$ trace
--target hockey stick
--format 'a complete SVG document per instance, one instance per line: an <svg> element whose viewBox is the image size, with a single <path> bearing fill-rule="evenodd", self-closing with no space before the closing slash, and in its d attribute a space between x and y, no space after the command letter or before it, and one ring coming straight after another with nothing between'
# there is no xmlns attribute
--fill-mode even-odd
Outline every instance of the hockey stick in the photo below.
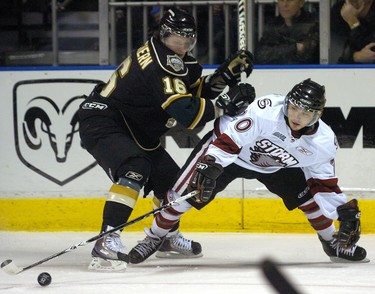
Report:
<svg viewBox="0 0 375 294"><path fill-rule="evenodd" d="M107 231L99 234L85 241L83 241L64 250L58 253L52 255L43 259L23 268L19 267L10 259L6 260L1 264L1 268L7 273L11 275L15 275L39 265L44 263L55 258L78 248L78 247L82 247L101 238L118 230L120 230L144 219L152 215L165 210L177 204L194 196L198 194L198 191L193 191L189 193L176 199L158 208L136 218L132 220Z"/></svg>
<svg viewBox="0 0 375 294"><path fill-rule="evenodd" d="M287 278L278 268L278 267L275 263L275 262L270 259L266 258L268 259L264 259L261 263L260 266L264 275L276 291L280 294L300 294L290 281Z"/></svg>
<svg viewBox="0 0 375 294"><path fill-rule="evenodd" d="M241 51L241 49L246 49L247 47L247 20L246 18L247 0L239 0L238 5L238 47ZM247 78L246 73L243 66L242 65L241 71L242 69L241 76L241 83L245 83Z"/></svg>

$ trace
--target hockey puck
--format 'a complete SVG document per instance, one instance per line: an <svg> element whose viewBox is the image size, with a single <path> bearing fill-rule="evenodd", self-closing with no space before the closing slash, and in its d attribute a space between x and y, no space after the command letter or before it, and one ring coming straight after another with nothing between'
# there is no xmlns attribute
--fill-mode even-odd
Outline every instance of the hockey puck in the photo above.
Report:
<svg viewBox="0 0 375 294"><path fill-rule="evenodd" d="M37 279L38 283L42 286L47 286L51 283L52 279L50 274L46 272L44 272L40 274L39 275Z"/></svg>

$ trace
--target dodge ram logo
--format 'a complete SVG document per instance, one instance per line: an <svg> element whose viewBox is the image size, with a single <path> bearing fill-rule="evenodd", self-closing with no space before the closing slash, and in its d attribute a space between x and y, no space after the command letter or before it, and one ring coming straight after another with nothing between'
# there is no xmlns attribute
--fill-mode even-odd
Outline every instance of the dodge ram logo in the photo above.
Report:
<svg viewBox="0 0 375 294"><path fill-rule="evenodd" d="M23 164L37 173L61 186L71 181L95 166L97 161L81 147L78 130L79 126L78 113L79 106L84 100L83 94L88 94L99 81L93 80L71 79L48 79L44 80L27 80L16 83L13 90L15 145L18 156Z"/></svg>

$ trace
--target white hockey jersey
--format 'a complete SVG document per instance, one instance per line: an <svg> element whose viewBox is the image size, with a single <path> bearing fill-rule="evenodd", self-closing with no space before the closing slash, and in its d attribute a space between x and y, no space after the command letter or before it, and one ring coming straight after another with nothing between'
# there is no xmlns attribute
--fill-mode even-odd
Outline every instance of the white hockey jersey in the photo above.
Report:
<svg viewBox="0 0 375 294"><path fill-rule="evenodd" d="M216 162L224 166L234 163L244 168L262 173L272 173L282 168L301 167L314 199L321 208L325 216L332 219L338 219L336 207L346 202L346 197L341 191L337 184L338 180L335 174L335 157L338 146L335 135L329 126L319 119L319 127L311 134L299 136L292 133L286 122L283 110L285 96L272 94L258 98L250 105L244 113L236 117L223 116L216 121L213 140L206 153L216 158Z"/></svg>

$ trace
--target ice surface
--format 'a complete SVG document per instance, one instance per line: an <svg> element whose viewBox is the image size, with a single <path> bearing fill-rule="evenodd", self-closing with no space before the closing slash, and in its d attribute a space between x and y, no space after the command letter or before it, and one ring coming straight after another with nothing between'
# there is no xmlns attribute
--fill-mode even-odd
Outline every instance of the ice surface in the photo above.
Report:
<svg viewBox="0 0 375 294"><path fill-rule="evenodd" d="M129 265L124 273L91 272L86 269L91 259L90 254L93 244L89 244L14 276L9 275L2 270L0 272L0 293L20 293L93 294L97 293L124 294L174 294L223 293L227 294L248 293L256 294L277 293L264 277L259 265L265 258L270 258L279 264L279 268L301 294L329 293L336 294L375 293L375 260L373 254L375 247L375 235L362 235L359 244L367 249L370 263L354 264L333 264L323 251L315 234L263 234L241 233L184 233L185 237L192 238L202 244L204 257L195 259L173 260L152 257L144 263L136 265ZM20 267L24 267L88 239L96 234L91 232L38 233L20 232L0 232L0 263L10 258ZM129 249L144 238L144 234L123 232L122 239ZM37 282L37 276L42 272L49 272L52 277L52 284L42 288Z"/></svg>

